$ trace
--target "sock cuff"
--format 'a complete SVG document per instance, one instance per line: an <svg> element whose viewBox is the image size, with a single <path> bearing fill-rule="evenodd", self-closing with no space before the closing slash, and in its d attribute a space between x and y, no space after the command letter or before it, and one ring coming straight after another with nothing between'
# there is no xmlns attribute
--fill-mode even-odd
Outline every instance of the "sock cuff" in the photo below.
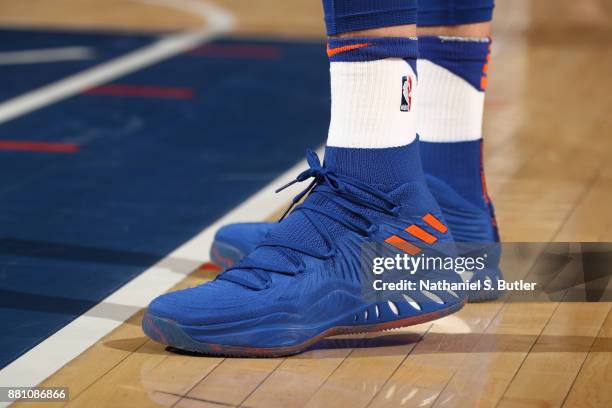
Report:
<svg viewBox="0 0 612 408"><path fill-rule="evenodd" d="M353 148L326 146L324 162L326 167L335 172L355 178L368 183L392 186L413 181L424 181L418 138L411 143L403 146L383 148Z"/></svg>
<svg viewBox="0 0 612 408"><path fill-rule="evenodd" d="M492 41L490 37L482 38L450 37L442 36L423 36L418 38L419 52L419 57L423 59L435 60L440 59L458 61L485 61L490 52Z"/></svg>
<svg viewBox="0 0 612 408"><path fill-rule="evenodd" d="M384 27L416 24L417 18L417 0L323 0L326 27L328 36L354 31Z"/></svg>
<svg viewBox="0 0 612 408"><path fill-rule="evenodd" d="M487 75L491 49L491 38L486 38L480 39L457 37L442 37L426 36L418 38L420 59L430 61L444 68L463 79L479 91L485 91L487 84Z"/></svg>
<svg viewBox="0 0 612 408"><path fill-rule="evenodd" d="M354 62L373 61L388 58L399 58L409 60L416 60L419 56L419 46L417 38L391 37L384 37L380 38L351 38L329 39L327 47L327 52L330 62Z"/></svg>

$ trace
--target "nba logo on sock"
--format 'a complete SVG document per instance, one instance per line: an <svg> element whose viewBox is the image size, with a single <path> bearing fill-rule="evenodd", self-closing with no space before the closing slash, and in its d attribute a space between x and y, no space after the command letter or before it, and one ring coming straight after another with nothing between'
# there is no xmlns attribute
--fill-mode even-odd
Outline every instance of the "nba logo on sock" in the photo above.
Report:
<svg viewBox="0 0 612 408"><path fill-rule="evenodd" d="M402 78L402 96L400 110L404 112L409 112L411 108L412 96L412 77L404 76Z"/></svg>

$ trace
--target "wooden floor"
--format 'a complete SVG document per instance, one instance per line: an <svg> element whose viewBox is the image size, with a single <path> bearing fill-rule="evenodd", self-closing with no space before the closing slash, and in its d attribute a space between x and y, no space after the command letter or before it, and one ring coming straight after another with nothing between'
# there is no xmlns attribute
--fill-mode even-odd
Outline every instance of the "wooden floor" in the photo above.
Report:
<svg viewBox="0 0 612 408"><path fill-rule="evenodd" d="M136 407L165 406L201 408L227 406L270 407L397 407L456 406L501 407L612 406L612 303L523 303L506 301L468 305L457 314L433 323L376 335L338 337L324 342L318 349L290 358L256 359L225 359L172 354L145 337L140 328L141 312L44 382L45 386L70 386L70 407ZM486 109L485 131L488 184L496 206L504 241L612 241L612 1L497 0L494 53ZM185 11L170 11L159 2L80 0L32 1L0 0L0 24L49 27L86 26L109 29L172 30L189 28L202 23ZM320 3L314 0L266 0L250 1L218 0L214 2L236 15L239 35L322 36ZM193 286L211 277L211 271L200 270L187 277L180 287ZM514 268L518 274L528 275L536 254L504 268Z"/></svg>

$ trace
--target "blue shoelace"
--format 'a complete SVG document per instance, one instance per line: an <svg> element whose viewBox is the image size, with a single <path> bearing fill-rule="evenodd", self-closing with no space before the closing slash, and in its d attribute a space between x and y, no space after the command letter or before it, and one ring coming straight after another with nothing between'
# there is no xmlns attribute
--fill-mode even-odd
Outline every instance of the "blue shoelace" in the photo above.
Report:
<svg viewBox="0 0 612 408"><path fill-rule="evenodd" d="M321 164L319 157L314 151L308 149L307 158L309 168L301 173L292 181L278 189L277 193L294 184L313 179L305 189L294 197L291 203L279 221L280 223L295 206L294 212L301 211L304 216L321 236L326 245L325 251L309 247L298 242L270 237L256 247L272 247L281 248L282 252L293 263L294 268L267 264L260 259L248 257L223 273L218 278L236 283L256 290L267 288L270 282L269 272L291 275L296 275L303 271L305 267L300 253L323 260L332 257L335 251L335 243L322 218L326 217L352 231L363 236L369 236L377 230L378 226L365 214L364 208L396 217L400 208L387 194L354 178L333 172ZM295 208L297 203L309 193L325 195L328 200L343 210L331 209L322 205L306 201ZM241 274L227 273L234 270L248 271L258 279L249 279ZM357 223L356 218L364 221ZM364 194L357 194L356 190ZM367 199L363 196L374 199Z"/></svg>

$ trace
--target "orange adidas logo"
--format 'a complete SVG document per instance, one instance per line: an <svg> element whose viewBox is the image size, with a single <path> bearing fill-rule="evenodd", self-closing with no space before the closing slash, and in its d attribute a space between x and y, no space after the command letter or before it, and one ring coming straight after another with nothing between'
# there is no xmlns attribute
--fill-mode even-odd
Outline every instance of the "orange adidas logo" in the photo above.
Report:
<svg viewBox="0 0 612 408"><path fill-rule="evenodd" d="M385 243L389 244L413 256L421 252L421 249L417 246L396 235L393 235L386 239ZM404 230L407 233L429 245L433 244L437 241L436 237L413 223ZM429 213L422 217L422 219L425 223L437 231L444 234L448 231L448 228L434 216Z"/></svg>
<svg viewBox="0 0 612 408"><path fill-rule="evenodd" d="M329 58L331 58L336 55L340 53L358 49L366 47L371 45L371 43L358 43L356 44L351 44L334 48L330 48L329 43L327 46L327 54Z"/></svg>

